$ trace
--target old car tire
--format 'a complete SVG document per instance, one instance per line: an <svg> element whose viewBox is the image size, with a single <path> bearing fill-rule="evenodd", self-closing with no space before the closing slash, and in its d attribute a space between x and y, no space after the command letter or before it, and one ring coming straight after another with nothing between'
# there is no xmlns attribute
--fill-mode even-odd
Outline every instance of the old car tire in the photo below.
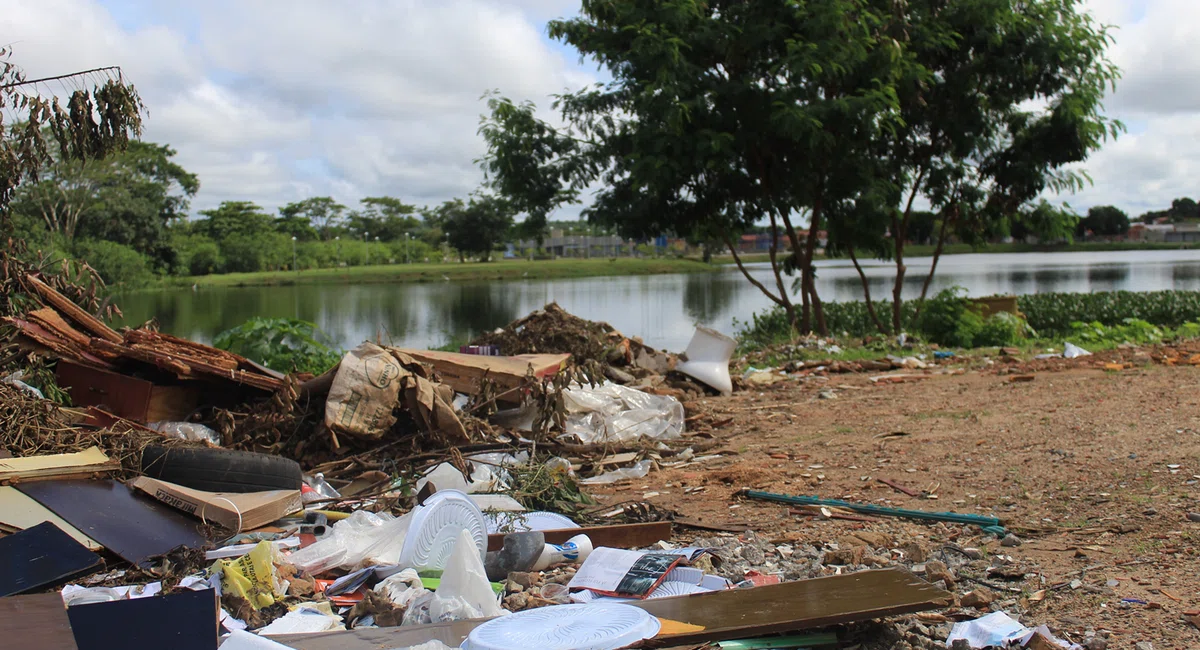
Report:
<svg viewBox="0 0 1200 650"><path fill-rule="evenodd" d="M219 492L249 492L286 489L301 489L302 473L299 465L290 459L264 454L222 449L175 447L150 445L143 450L141 466L143 474L149 477L200 490Z"/></svg>

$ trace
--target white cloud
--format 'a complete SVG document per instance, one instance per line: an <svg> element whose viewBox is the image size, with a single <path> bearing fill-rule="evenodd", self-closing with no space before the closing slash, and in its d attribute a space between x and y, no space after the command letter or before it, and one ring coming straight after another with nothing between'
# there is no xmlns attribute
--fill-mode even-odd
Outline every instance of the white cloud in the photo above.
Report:
<svg viewBox="0 0 1200 650"><path fill-rule="evenodd" d="M330 194L347 203L372 194L392 194L417 203L433 203L470 192L482 179L474 161L484 150L476 131L483 92L497 87L510 97L548 104L547 95L592 82L600 74L545 38L545 20L574 14L579 0L357 0L349 4L314 0L213 0L204 4L180 0L6 0L3 43L15 46L15 59L33 76L118 64L137 85L149 109L145 138L175 146L180 163L201 176L202 192L193 205L201 210L225 199L249 199L271 207L306 196ZM1200 196L1192 181L1200 165L1200 46L1200 3L1195 0L1085 0L1098 21L1118 26L1110 55L1125 73L1107 104L1110 114L1133 125L1132 132L1105 146L1085 165L1096 185L1066 199L1078 208L1110 202L1135 213L1166 205L1176 196Z"/></svg>

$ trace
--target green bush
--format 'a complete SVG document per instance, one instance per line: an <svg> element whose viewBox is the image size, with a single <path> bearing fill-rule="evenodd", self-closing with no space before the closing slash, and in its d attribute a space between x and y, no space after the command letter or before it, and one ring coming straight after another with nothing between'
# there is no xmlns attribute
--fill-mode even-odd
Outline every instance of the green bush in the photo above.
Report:
<svg viewBox="0 0 1200 650"><path fill-rule="evenodd" d="M966 290L960 287L954 287L943 291L927 301L920 316L916 329L929 340L940 345L965 348L972 347L975 339L983 330L985 321L978 309L965 296Z"/></svg>
<svg viewBox="0 0 1200 650"><path fill-rule="evenodd" d="M213 343L217 347L241 355L275 370L283 372L306 372L318 374L327 370L339 361L342 353L328 346L328 337L313 323L297 319L256 317L239 326L218 334Z"/></svg>
<svg viewBox="0 0 1200 650"><path fill-rule="evenodd" d="M88 264L98 272L103 280L110 285L121 285L127 287L134 287L144 284L152 278L148 258L130 247L113 242L94 240L84 240L75 243L74 252L77 257Z"/></svg>
<svg viewBox="0 0 1200 650"><path fill-rule="evenodd" d="M1042 333L1066 333L1072 331L1072 322L1098 323L1111 327L1124 325L1126 319L1138 319L1162 327L1177 327L1187 322L1200 320L1200 291L1173 291L1135 292L1121 291L1086 293L1048 293L1018 296L1018 305L1031 327Z"/></svg>
<svg viewBox="0 0 1200 650"><path fill-rule="evenodd" d="M219 247L215 242L206 241L199 244L188 252L187 267L189 275L207 275L215 273L223 267L223 261Z"/></svg>
<svg viewBox="0 0 1200 650"><path fill-rule="evenodd" d="M973 347L1005 347L1018 345L1025 337L1028 327L1024 321L1016 315L1005 312L999 312L989 317L984 321L981 329L975 336L972 343Z"/></svg>

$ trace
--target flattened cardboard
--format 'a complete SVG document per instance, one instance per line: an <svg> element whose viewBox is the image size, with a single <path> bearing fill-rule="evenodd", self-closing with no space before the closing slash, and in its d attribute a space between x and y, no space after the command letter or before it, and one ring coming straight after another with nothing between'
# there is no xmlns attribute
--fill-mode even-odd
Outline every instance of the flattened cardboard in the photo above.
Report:
<svg viewBox="0 0 1200 650"><path fill-rule="evenodd" d="M258 528L303 509L300 490L280 490L244 493L226 493L202 491L147 477L140 476L127 483L166 504L208 522L213 522L236 532Z"/></svg>
<svg viewBox="0 0 1200 650"><path fill-rule="evenodd" d="M57 593L38 594L0 598L0 636L5 647L45 650L76 650L77 647L62 597Z"/></svg>
<svg viewBox="0 0 1200 650"><path fill-rule="evenodd" d="M494 381L501 387L507 389L516 388L522 384L531 368L535 377L553 376L563 369L570 358L570 354L537 354L513 356L487 356L425 350L397 349L402 353L418 361L431 365L444 382L460 393L473 394L478 391L478 381L485 376ZM519 396L514 396L515 401L519 401Z"/></svg>
<svg viewBox="0 0 1200 650"><path fill-rule="evenodd" d="M46 522L0 539L0 593L0 597L18 594L41 588L56 586L77 577L93 572L103 566L101 558L76 541L52 523Z"/></svg>
<svg viewBox="0 0 1200 650"><path fill-rule="evenodd" d="M92 447L82 452L4 459L0 459L0 481L23 480L50 478L67 475L76 475L95 472L105 472L121 468L119 463L111 460L97 447Z"/></svg>
<svg viewBox="0 0 1200 650"><path fill-rule="evenodd" d="M68 534L76 541L93 551L104 549L102 545L88 537L57 515L31 498L11 486L0 486L0 529L8 529L11 533L31 528L43 522L50 522Z"/></svg>
<svg viewBox="0 0 1200 650"><path fill-rule="evenodd" d="M136 565L146 567L150 565L149 558L167 553L178 547L201 548L209 543L199 531L200 524L171 508L137 492L123 484L112 480L55 480L20 484L17 488L52 511L115 554Z"/></svg>
<svg viewBox="0 0 1200 650"><path fill-rule="evenodd" d="M215 589L184 591L168 595L72 606L67 611L79 650L149 650L153 649L174 650L215 650L218 646L219 616Z"/></svg>

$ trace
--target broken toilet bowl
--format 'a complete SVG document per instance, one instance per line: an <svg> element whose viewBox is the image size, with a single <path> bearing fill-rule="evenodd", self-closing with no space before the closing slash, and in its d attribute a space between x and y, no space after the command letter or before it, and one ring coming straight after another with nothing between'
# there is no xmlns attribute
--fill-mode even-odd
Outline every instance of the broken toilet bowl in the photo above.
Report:
<svg viewBox="0 0 1200 650"><path fill-rule="evenodd" d="M698 326L686 350L674 369L713 388L725 396L732 393L732 384L729 372L729 362L736 345L736 340L728 336L707 327Z"/></svg>

